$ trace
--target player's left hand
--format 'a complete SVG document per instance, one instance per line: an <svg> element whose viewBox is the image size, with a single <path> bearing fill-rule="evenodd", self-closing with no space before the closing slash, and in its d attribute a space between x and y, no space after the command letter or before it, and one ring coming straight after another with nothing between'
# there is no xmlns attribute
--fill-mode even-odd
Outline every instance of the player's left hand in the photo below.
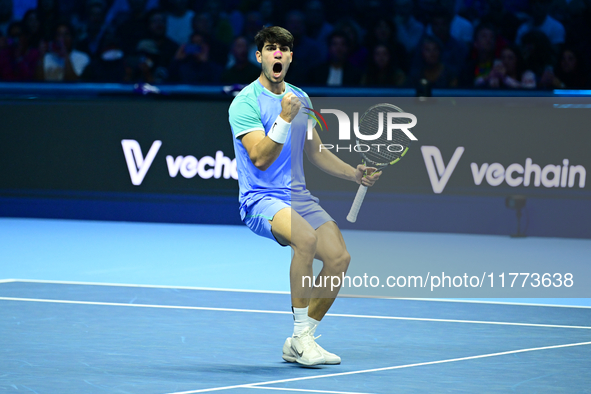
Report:
<svg viewBox="0 0 591 394"><path fill-rule="evenodd" d="M355 173L355 177L357 183L368 187L373 185L379 178L382 172L377 170L377 168L373 167L368 167L361 164L356 167Z"/></svg>

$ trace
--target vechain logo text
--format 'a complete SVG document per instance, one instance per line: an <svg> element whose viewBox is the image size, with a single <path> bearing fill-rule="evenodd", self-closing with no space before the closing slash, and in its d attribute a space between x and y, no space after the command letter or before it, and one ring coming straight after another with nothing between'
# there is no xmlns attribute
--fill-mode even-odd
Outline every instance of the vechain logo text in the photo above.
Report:
<svg viewBox="0 0 591 394"><path fill-rule="evenodd" d="M571 188L575 186L577 176L578 174L578 188L584 188L586 179L586 170L582 165L569 166L569 159L564 159L562 165L549 164L541 168L540 165L533 163L532 158L526 158L524 166L518 163L509 164L506 168L501 163L484 163L480 166L476 163L471 163L472 174L476 185L480 185L485 178L488 184L492 186L498 186L505 181L509 186L514 187L522 185L526 187L530 185L533 177L533 185L536 187L543 186L547 188L558 187L567 187Z"/></svg>
<svg viewBox="0 0 591 394"><path fill-rule="evenodd" d="M552 188L558 187L562 188L585 187L586 179L586 169L581 165L570 165L569 159L564 159L561 164L548 164L543 167L533 162L532 158L526 158L524 164L516 163L510 164L506 167L499 163L479 163L471 162L470 167L475 186L480 186L484 181L491 186L498 186L505 182L509 187L528 186ZM434 193L438 194L442 193L464 152L464 147L457 147L446 166L440 151L436 146L422 146L421 150L427 171Z"/></svg>
<svg viewBox="0 0 591 394"><path fill-rule="evenodd" d="M231 159L225 156L222 151L217 151L215 157L209 156L205 156L199 159L191 155L174 157L170 155L166 155L166 162L170 177L174 178L180 173L183 177L189 179L198 175L203 179L218 178L231 179L229 178L238 179L236 164L236 159ZM145 157L143 156L141 148L139 144L136 140L122 140L121 142L132 184L138 186L142 183L146 175L162 145L162 141L158 140L154 141Z"/></svg>
<svg viewBox="0 0 591 394"><path fill-rule="evenodd" d="M184 178L192 178L197 175L203 179L208 179L213 178L218 179L223 176L224 179L232 178L237 180L236 159L232 160L224 155L222 151L217 151L215 158L210 156L205 156L199 159L193 156L179 156L175 157L168 155L166 158L169 174L172 177L176 177L179 171Z"/></svg>

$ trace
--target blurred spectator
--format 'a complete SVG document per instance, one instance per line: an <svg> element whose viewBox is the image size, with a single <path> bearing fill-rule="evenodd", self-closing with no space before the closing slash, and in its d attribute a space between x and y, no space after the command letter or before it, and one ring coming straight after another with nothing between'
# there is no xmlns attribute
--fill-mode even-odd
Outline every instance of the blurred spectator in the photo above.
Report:
<svg viewBox="0 0 591 394"><path fill-rule="evenodd" d="M113 24L116 26L120 26L125 21L129 19L133 15L140 13L144 14L151 10L159 7L159 0L109 0L110 7L105 18L105 23L107 26Z"/></svg>
<svg viewBox="0 0 591 394"><path fill-rule="evenodd" d="M523 61L518 46L511 45L504 48L501 52L500 59L495 60L491 73L485 78L481 82L478 86L494 88L526 88L530 89L536 87L536 83L535 74L530 70L523 70Z"/></svg>
<svg viewBox="0 0 591 394"><path fill-rule="evenodd" d="M231 52L234 59L234 64L223 72L221 79L221 82L225 84L249 84L259 77L261 72L261 68L256 66L249 61L248 56L249 44L245 37L239 36L234 41Z"/></svg>
<svg viewBox="0 0 591 394"><path fill-rule="evenodd" d="M471 87L484 85L486 80L492 69L495 58L496 34L493 26L488 24L481 24L476 28L472 54L462 71L461 75L460 84L467 87Z"/></svg>
<svg viewBox="0 0 591 394"><path fill-rule="evenodd" d="M77 48L93 57L99 49L99 45L103 34L103 25L106 13L106 5L104 0L89 0L86 5L85 16L85 20L82 25L82 33Z"/></svg>
<svg viewBox="0 0 591 394"><path fill-rule="evenodd" d="M29 47L28 40L28 35L25 30L24 25L20 22L14 22L8 27L7 46L0 49L0 80L7 81L35 81L37 65L39 61L39 53L37 49Z"/></svg>
<svg viewBox="0 0 591 394"><path fill-rule="evenodd" d="M569 23L564 25L566 32L566 36L565 45L576 51L579 55L579 59L586 65L591 65L591 1L585 0L572 0L568 3Z"/></svg>
<svg viewBox="0 0 591 394"><path fill-rule="evenodd" d="M139 41L135 50L131 56L126 57L125 62L125 81L135 83L147 83L154 84L166 82L169 78L169 73L167 68L162 66L162 54L159 49L157 43L153 40L149 39L145 39Z"/></svg>
<svg viewBox="0 0 591 394"><path fill-rule="evenodd" d="M35 9L31 9L24 14L23 20L24 28L28 35L28 43L30 47L34 48L38 47L42 39L42 35L41 24L40 20L38 16L38 11Z"/></svg>
<svg viewBox="0 0 591 394"><path fill-rule="evenodd" d="M167 17L167 36L180 45L187 41L192 31L192 23L195 13L191 10L189 8L188 0L169 0L170 11Z"/></svg>
<svg viewBox="0 0 591 394"><path fill-rule="evenodd" d="M529 0L503 0L504 4L504 7L510 12L516 14L523 15L527 12L529 5Z"/></svg>
<svg viewBox="0 0 591 394"><path fill-rule="evenodd" d="M490 0L460 0L456 2L456 9L459 14L469 21L474 25L480 23L481 20L488 11L490 6Z"/></svg>
<svg viewBox="0 0 591 394"><path fill-rule="evenodd" d="M219 65L209 60L209 45L203 36L199 33L195 33L191 36L189 44L183 44L178 50L170 66L170 71L171 81L189 84L214 84L219 83L222 69Z"/></svg>
<svg viewBox="0 0 591 394"><path fill-rule="evenodd" d="M548 37L543 33L533 29L522 37L520 49L524 60L524 67L530 70L535 74L537 83L544 72L555 64L555 57Z"/></svg>
<svg viewBox="0 0 591 394"><path fill-rule="evenodd" d="M125 82L126 71L125 66L125 59L123 50L121 46L121 42L116 35L116 30L112 25L105 29L96 55L85 69L82 75L82 80L93 82L106 82L121 83Z"/></svg>
<svg viewBox="0 0 591 394"><path fill-rule="evenodd" d="M60 22L55 29L54 40L48 44L50 45L42 44L39 49L41 58L37 70L37 74L39 79L47 81L77 81L80 77L85 68L89 64L90 60L88 55L74 49L74 44L75 40L73 28L67 23Z"/></svg>
<svg viewBox="0 0 591 394"><path fill-rule="evenodd" d="M285 28L294 36L293 53L293 58L290 70L289 82L297 85L304 84L310 71L324 61L319 57L320 50L319 46L310 38L306 34L305 16L301 11L293 10L288 13L286 17Z"/></svg>
<svg viewBox="0 0 591 394"><path fill-rule="evenodd" d="M259 64L256 57L257 47L254 42L254 38L257 32L263 28L263 21L262 14L257 11L253 11L246 14L244 26L242 35L249 41L249 47L248 51L249 61L257 66Z"/></svg>
<svg viewBox="0 0 591 394"><path fill-rule="evenodd" d="M328 51L328 36L333 31L333 27L325 20L324 7L322 3L318 0L311 0L306 3L305 9L306 21L306 25L308 36L314 40L320 49L319 55L323 62L327 59Z"/></svg>
<svg viewBox="0 0 591 394"><path fill-rule="evenodd" d="M175 55L179 47L177 44L166 35L167 28L166 19L164 12L158 9L152 9L147 16L147 33L143 40L150 40L154 42L158 50L158 59L155 66L160 67L167 68Z"/></svg>
<svg viewBox="0 0 591 394"><path fill-rule="evenodd" d="M569 22L570 16L568 8L567 0L552 0L549 5L548 14L555 19L560 22L563 26ZM570 3L573 0L569 0Z"/></svg>
<svg viewBox="0 0 591 394"><path fill-rule="evenodd" d="M350 54L348 59L351 64L359 69L364 69L368 54L367 48L362 45L364 32L361 28L355 21L353 18L348 17L339 20L335 25L335 31L339 31L345 34L347 37L351 46L349 52Z"/></svg>
<svg viewBox="0 0 591 394"><path fill-rule="evenodd" d="M354 86L359 84L362 72L348 61L349 50L351 46L348 38L343 32L335 31L328 37L329 47L329 58L328 62L316 67L311 70L308 79L309 83L317 85L328 86ZM294 49L294 58L297 55Z"/></svg>
<svg viewBox="0 0 591 394"><path fill-rule="evenodd" d="M260 13L262 20L262 25L266 25L271 26L275 25L274 20L276 19L275 10L275 3L271 0L263 0L260 4L258 12Z"/></svg>
<svg viewBox="0 0 591 394"><path fill-rule="evenodd" d="M79 28L77 25L77 20L85 13L85 9L87 5L86 1L72 0L58 0L59 10L60 17L66 20L68 20L73 24L75 29ZM107 7L107 4L105 0L105 7ZM109 0L109 5L111 2Z"/></svg>
<svg viewBox="0 0 591 394"><path fill-rule="evenodd" d="M118 26L117 35L121 40L121 44L124 52L130 54L134 52L139 41L143 38L147 36L148 27L147 16L147 0L129 0L128 6L128 10L120 11L115 15L113 15L117 0L113 5L110 10L111 17L107 16L105 23L110 25L109 18L114 19L115 26Z"/></svg>
<svg viewBox="0 0 591 394"><path fill-rule="evenodd" d="M486 13L480 18L481 23L485 23L492 24L496 29L498 34L506 41L511 42L515 42L516 33L521 23L514 13L507 11L502 0L488 0L488 8Z"/></svg>
<svg viewBox="0 0 591 394"><path fill-rule="evenodd" d="M451 67L451 69L460 70L464 67L468 52L465 44L459 41L452 36L450 30L452 17L448 10L442 8L438 8L430 14L430 25L433 31L433 37L437 39L437 43L440 45L439 54L441 62ZM422 69L424 57L424 43L421 39L421 44L413 60L412 69Z"/></svg>
<svg viewBox="0 0 591 394"><path fill-rule="evenodd" d="M356 19L364 29L369 30L373 27L376 21L380 18L384 17L388 10L382 4L381 0L367 0L357 4L356 9L354 13Z"/></svg>
<svg viewBox="0 0 591 394"><path fill-rule="evenodd" d="M395 14L394 20L396 28L396 35L399 43L401 43L409 54L413 53L418 45L425 29L424 25L413 16L413 7L414 5L412 0L394 0Z"/></svg>
<svg viewBox="0 0 591 394"><path fill-rule="evenodd" d="M473 39L473 25L466 19L457 14L456 5L455 0L440 0L437 4L441 4L432 11L437 14L444 15L450 20L445 23L449 23L449 34L456 40L463 43L470 43ZM431 22L426 29L426 34L438 36L438 33L434 30L439 27L433 26L434 22L432 19ZM440 23L440 15L434 23Z"/></svg>
<svg viewBox="0 0 591 394"><path fill-rule="evenodd" d="M588 87L588 77L580 58L576 52L576 51L570 48L565 48L561 53L557 66L555 71L548 66L540 78L540 86L543 88L553 89L554 88L575 88L579 89Z"/></svg>
<svg viewBox="0 0 591 394"><path fill-rule="evenodd" d="M225 45L227 50L233 39L234 33L232 25L223 8L224 3L220 0L206 0L203 11L207 13L211 16L213 25L213 33L212 37Z"/></svg>
<svg viewBox="0 0 591 394"><path fill-rule="evenodd" d="M589 86L588 71L580 55L577 50L568 47L563 50L559 59L559 63L556 72L556 76L563 84L559 87L574 88L586 88Z"/></svg>
<svg viewBox="0 0 591 394"><path fill-rule="evenodd" d="M194 16L192 23L193 33L198 33L202 35L209 44L209 59L214 62L224 67L228 61L228 53L229 49L228 46L217 39L214 34L214 29L213 20L210 14L205 11ZM256 63L256 57L252 62ZM255 53L256 49L254 49Z"/></svg>
<svg viewBox="0 0 591 394"><path fill-rule="evenodd" d="M458 80L457 69L447 64L442 61L443 46L437 38L427 35L422 39L419 47L422 67L411 69L410 80L413 87L417 87L422 79L427 80L430 85L435 88L452 88L457 86Z"/></svg>
<svg viewBox="0 0 591 394"><path fill-rule="evenodd" d="M383 44L379 44L372 50L372 57L369 62L365 72L361 80L361 85L370 86L380 86L389 87L400 86L405 83L405 74L401 69L396 67L396 63L393 59L389 48Z"/></svg>
<svg viewBox="0 0 591 394"><path fill-rule="evenodd" d="M543 32L548 38L551 44L556 45L561 44L565 42L565 30L562 24L548 14L551 0L530 0L531 10L530 9L531 16L530 20L521 25L516 34L516 43L520 45L524 35L529 32L535 30Z"/></svg>
<svg viewBox="0 0 591 394"><path fill-rule="evenodd" d="M6 36L9 26L13 20L13 0L0 0L0 36Z"/></svg>
<svg viewBox="0 0 591 394"><path fill-rule="evenodd" d="M53 39L53 35L57 25L60 21L59 9L57 0L38 0L37 7L37 11L39 19L41 26L41 32L42 38L48 41Z"/></svg>
<svg viewBox="0 0 591 394"><path fill-rule="evenodd" d="M375 22L366 39L368 48L374 48L378 45L383 45L387 47L395 67L400 68L404 70L408 70L407 56L405 48L396 40L395 33L395 28L393 24L389 19L383 18L378 18ZM373 54L370 54L370 58L374 55Z"/></svg>

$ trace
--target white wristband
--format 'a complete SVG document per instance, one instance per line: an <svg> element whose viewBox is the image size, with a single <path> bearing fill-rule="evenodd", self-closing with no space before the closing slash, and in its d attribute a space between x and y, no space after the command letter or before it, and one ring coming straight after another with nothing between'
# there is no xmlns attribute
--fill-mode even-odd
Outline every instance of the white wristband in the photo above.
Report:
<svg viewBox="0 0 591 394"><path fill-rule="evenodd" d="M287 122L279 115L267 135L270 139L280 144L284 144L286 142L291 125L292 124Z"/></svg>

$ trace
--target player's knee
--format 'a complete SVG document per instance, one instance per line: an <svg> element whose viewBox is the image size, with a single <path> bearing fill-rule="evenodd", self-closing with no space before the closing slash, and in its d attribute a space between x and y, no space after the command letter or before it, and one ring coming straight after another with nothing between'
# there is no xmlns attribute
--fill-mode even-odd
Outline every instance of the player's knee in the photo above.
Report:
<svg viewBox="0 0 591 394"><path fill-rule="evenodd" d="M351 255L345 250L341 253L330 262L330 266L328 267L332 272L337 273L346 272L348 268L349 264L351 260Z"/></svg>
<svg viewBox="0 0 591 394"><path fill-rule="evenodd" d="M297 241L294 246L295 251L301 253L314 256L316 252L317 244L318 239L316 233L313 231L308 231L298 234Z"/></svg>

